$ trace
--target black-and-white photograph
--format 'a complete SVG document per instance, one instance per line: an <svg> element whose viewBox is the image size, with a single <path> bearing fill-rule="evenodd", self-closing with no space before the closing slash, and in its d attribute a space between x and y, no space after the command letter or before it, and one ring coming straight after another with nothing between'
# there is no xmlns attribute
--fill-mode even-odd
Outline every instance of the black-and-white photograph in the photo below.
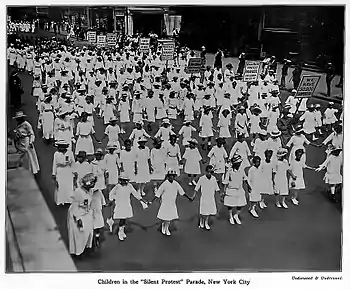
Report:
<svg viewBox="0 0 350 289"><path fill-rule="evenodd" d="M7 178L6 183L6 273L33 272L144 272L342 272L343 154L343 120L345 44L345 5L311 6L262 5L238 6L189 5L57 6L6 6L6 61Z"/></svg>

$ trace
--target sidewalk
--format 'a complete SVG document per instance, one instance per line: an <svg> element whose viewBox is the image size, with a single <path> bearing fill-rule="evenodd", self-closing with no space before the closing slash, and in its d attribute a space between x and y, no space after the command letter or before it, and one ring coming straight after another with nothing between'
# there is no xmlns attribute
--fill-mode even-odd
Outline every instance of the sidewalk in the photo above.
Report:
<svg viewBox="0 0 350 289"><path fill-rule="evenodd" d="M38 187L32 174L24 168L7 169L7 180L6 189L7 195L6 236L8 244L6 255L7 260L11 265L6 269L15 272L76 272L76 268L70 256L59 232L57 226L51 213Z"/></svg>

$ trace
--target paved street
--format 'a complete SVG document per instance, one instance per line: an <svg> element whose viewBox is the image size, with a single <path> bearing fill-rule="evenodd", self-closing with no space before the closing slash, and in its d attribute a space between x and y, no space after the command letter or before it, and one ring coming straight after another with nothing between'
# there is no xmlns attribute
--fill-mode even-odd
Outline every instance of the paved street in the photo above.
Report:
<svg viewBox="0 0 350 289"><path fill-rule="evenodd" d="M268 206L256 221L244 208L242 215L243 226L229 225L228 214L222 203L218 202L219 215L212 219L212 229L210 232L198 230L198 220L199 202L198 198L192 203L183 197L178 197L178 208L180 219L174 223L172 238L163 236L157 231L160 224L156 217L159 204L155 203L144 212L138 201L133 200L134 216L130 221L127 230L128 239L121 244L116 235L112 236L105 232L105 239L100 250L75 262L79 271L136 271L141 270L156 271L231 270L275 271L330 270L340 270L341 250L341 214L335 205L328 200L325 193L326 187L322 179L324 174L305 170L305 180L307 189L300 196L300 207L294 207L290 202L288 210L275 208L273 196L267 198ZM23 109L28 116L28 120L35 129L36 137L35 144L41 168L41 172L37 179L38 184L52 212L64 240L67 245L67 224L66 217L68 206L58 208L54 203L53 195L54 189L51 176L54 147L43 142L36 128L38 116L35 107L35 100L30 94L32 82L32 77L25 73L20 73L24 88ZM307 147L307 165L315 167L325 160L324 148ZM187 176L183 175L178 179L188 195L193 195L193 188L188 186ZM95 119L97 138L101 138L104 130L102 119ZM147 198L152 198L153 192L146 186ZM14 126L10 112L8 116L10 129ZM178 120L174 128L176 132L180 129L181 124ZM129 125L123 139L131 133L131 125ZM232 145L233 139L226 146L228 153ZM109 217L109 207L104 212L105 217ZM288 96L288 92L282 92L283 100ZM325 101L311 100L326 105ZM207 152L201 151L202 157L206 156ZM154 126L152 136L157 132ZM194 126L198 125L197 119ZM105 148L106 142L101 147ZM99 147L96 143L95 148Z"/></svg>

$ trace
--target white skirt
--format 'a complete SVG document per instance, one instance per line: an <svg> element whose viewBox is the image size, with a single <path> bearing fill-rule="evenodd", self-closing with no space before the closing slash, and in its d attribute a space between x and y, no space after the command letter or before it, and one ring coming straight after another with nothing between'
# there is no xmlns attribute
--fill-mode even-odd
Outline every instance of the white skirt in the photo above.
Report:
<svg viewBox="0 0 350 289"><path fill-rule="evenodd" d="M224 198L224 204L225 206L234 207L241 207L246 205L247 203L244 190L240 189L227 189L226 192L226 194Z"/></svg>
<svg viewBox="0 0 350 289"><path fill-rule="evenodd" d="M78 154L79 151L85 151L87 155L91 155L94 154L94 148L93 143L91 137L92 136L83 137L79 136L79 137L76 144L75 154Z"/></svg>

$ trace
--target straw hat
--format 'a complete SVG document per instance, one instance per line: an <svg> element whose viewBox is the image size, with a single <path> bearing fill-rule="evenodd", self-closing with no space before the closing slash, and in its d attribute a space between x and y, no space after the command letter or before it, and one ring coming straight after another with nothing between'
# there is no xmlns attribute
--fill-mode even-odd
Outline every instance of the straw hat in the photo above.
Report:
<svg viewBox="0 0 350 289"><path fill-rule="evenodd" d="M103 154L103 150L100 148L96 150L95 155L99 155Z"/></svg>
<svg viewBox="0 0 350 289"><path fill-rule="evenodd" d="M237 154L233 156L231 160L232 163L241 163L243 160L241 156Z"/></svg>
<svg viewBox="0 0 350 289"><path fill-rule="evenodd" d="M55 142L55 146L57 147L61 146L62 147L69 147L69 143L67 141L63 140L59 140Z"/></svg>
<svg viewBox="0 0 350 289"><path fill-rule="evenodd" d="M269 134L271 134L271 137L277 137L281 135L281 132L279 131L273 131Z"/></svg>
<svg viewBox="0 0 350 289"><path fill-rule="evenodd" d="M130 178L125 174L127 173L123 172L119 175L119 179L124 180L130 180Z"/></svg>
<svg viewBox="0 0 350 289"><path fill-rule="evenodd" d="M277 157L280 157L286 155L288 152L288 150L284 148L280 148L279 150L278 148L277 155L276 153Z"/></svg>
<svg viewBox="0 0 350 289"><path fill-rule="evenodd" d="M87 174L81 179L81 183L86 186L88 186L92 185L93 182L96 182L97 178L93 173L89 173Z"/></svg>
<svg viewBox="0 0 350 289"><path fill-rule="evenodd" d="M170 124L170 120L166 118L162 120L162 124Z"/></svg>

